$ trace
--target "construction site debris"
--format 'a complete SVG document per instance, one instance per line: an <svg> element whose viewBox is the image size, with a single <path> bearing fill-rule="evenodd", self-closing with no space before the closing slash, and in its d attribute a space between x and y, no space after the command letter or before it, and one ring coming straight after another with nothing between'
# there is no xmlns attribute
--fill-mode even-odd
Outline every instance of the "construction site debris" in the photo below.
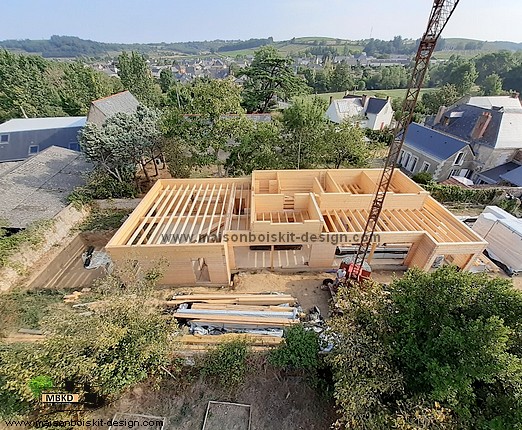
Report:
<svg viewBox="0 0 522 430"><path fill-rule="evenodd" d="M276 346L282 340L284 328L299 323L302 310L297 304L295 297L287 294L199 294L177 295L171 300L165 302L166 309L182 324L186 324L189 328L190 335L182 336L181 342L187 350L204 350L216 344L232 339L246 339L254 349L262 349Z"/></svg>

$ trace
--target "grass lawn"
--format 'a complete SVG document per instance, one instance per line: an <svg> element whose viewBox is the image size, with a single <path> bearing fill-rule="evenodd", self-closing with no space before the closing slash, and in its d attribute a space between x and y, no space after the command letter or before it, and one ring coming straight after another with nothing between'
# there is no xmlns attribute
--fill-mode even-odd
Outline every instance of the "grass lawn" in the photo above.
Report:
<svg viewBox="0 0 522 430"><path fill-rule="evenodd" d="M374 90L356 91L351 94L360 95L365 94L371 96L379 97L384 98L388 96L395 98L404 98L406 93L406 89L394 89L390 90ZM324 99L328 101L331 96L335 99L341 99L345 94L345 92L335 92L331 93L316 94L317 96ZM436 90L435 88L425 88L421 90L421 95L426 92L430 92Z"/></svg>

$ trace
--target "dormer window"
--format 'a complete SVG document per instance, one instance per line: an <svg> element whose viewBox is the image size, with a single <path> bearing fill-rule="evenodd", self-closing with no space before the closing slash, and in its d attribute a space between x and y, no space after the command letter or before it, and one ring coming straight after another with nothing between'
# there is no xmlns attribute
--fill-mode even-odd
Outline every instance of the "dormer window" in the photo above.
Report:
<svg viewBox="0 0 522 430"><path fill-rule="evenodd" d="M464 157L464 153L463 152L459 152L456 157L454 163L454 165L462 165Z"/></svg>

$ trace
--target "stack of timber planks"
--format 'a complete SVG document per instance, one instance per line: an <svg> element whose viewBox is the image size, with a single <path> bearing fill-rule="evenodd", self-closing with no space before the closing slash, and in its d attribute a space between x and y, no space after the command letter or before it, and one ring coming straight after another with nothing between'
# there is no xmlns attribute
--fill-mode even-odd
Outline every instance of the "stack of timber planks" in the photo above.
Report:
<svg viewBox="0 0 522 430"><path fill-rule="evenodd" d="M166 307L176 307L173 316L181 323L186 323L190 328L190 335L181 336L181 341L189 350L204 350L214 345L231 339L240 338L246 339L251 345L254 350L270 348L279 344L283 335L283 329L299 322L300 309L297 305L295 297L285 294L195 294L174 296L172 300L166 302Z"/></svg>

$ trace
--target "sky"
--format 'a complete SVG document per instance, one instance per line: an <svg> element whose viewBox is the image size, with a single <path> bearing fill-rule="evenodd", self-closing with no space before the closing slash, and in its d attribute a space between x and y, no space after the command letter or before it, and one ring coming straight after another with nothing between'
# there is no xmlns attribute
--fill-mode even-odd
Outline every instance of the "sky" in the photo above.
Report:
<svg viewBox="0 0 522 430"><path fill-rule="evenodd" d="M131 43L176 42L199 40L265 38L270 36L277 40L287 40L293 37L314 36L323 36L354 40L372 37L388 40L396 35L416 39L424 32L433 1L428 0L242 0L14 0L0 0L0 14L2 21L0 28L0 39L46 39L53 35L65 35L105 42ZM458 37L492 41L499 40L522 42L522 27L519 22L522 15L522 0L461 0L442 37Z"/></svg>

